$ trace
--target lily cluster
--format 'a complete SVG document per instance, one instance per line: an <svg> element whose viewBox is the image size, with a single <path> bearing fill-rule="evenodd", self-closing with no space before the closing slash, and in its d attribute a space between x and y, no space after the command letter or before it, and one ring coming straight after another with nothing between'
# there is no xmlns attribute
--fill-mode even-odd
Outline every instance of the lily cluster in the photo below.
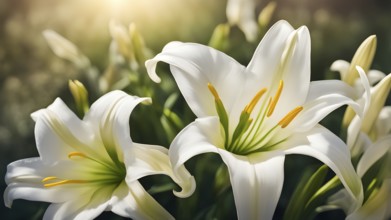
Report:
<svg viewBox="0 0 391 220"><path fill-rule="evenodd" d="M116 90L104 95L88 108L85 89L78 83L72 83L72 92L83 107L78 109L84 117L80 120L59 98L47 108L31 114L35 123L35 136L39 157L20 160L9 164L6 176L7 189L4 194L5 204L10 207L14 199L24 199L52 203L44 214L44 219L93 219L104 211L111 211L121 216L137 219L173 219L172 215L161 206L143 187L139 179L148 175L165 174L182 190L173 192L177 197L187 197L192 195L196 187L196 180L183 165L194 156L206 153L215 153L219 155L228 169L238 219L272 219L280 198L284 181L284 164L286 155L297 154L313 157L331 169L342 186L340 191L330 197L322 209L342 208L350 219L382 217L390 216L391 180L390 168L391 154L391 107L383 107L391 86L391 76L369 71L367 66L372 62L374 37L370 38L352 64L338 60L331 68L341 72L342 80L310 81L311 69L310 63L311 43L309 31L305 25L295 30L287 21L279 21L270 28L261 41L248 65L244 66L224 53L210 47L194 43L172 42L166 45L160 53L145 62L149 77L158 84L161 80L156 72L158 62L167 63L178 88L196 118L177 134L168 148L134 142L130 137L129 118L132 111L140 103L150 102L151 98L141 98ZM336 109L348 104L346 124L349 138L345 141L318 123ZM251 33L255 23L238 23L245 30ZM241 15L229 6L226 13ZM128 52L130 61L137 56ZM247 38L253 40L253 34L248 33ZM113 24L113 33L119 33ZM243 2L253 4L252 0Z"/></svg>

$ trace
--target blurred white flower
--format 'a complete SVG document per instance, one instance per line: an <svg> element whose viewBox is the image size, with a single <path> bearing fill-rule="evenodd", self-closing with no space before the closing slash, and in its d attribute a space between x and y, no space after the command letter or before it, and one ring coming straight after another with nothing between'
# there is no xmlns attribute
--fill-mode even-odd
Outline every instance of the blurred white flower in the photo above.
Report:
<svg viewBox="0 0 391 220"><path fill-rule="evenodd" d="M87 68L90 66L90 62L88 58L70 41L65 38L56 32L48 29L48 30L43 31L43 35L45 38L48 44L54 53L59 57L67 60L70 61L80 68Z"/></svg>
<svg viewBox="0 0 391 220"><path fill-rule="evenodd" d="M103 96L93 104L81 121L64 103L60 98L48 107L31 114L36 123L35 128L35 136L38 150L40 157L24 159L9 164L5 179L8 186L5 191L4 198L7 207L11 207L13 200L22 199L52 203L45 212L44 219L93 219L104 211L111 211L121 216L136 219L174 219L167 211L145 191L138 179L144 176L156 174L170 175L179 186L184 187L183 183L188 183L191 177L183 167L181 174L174 177L171 168L166 149L160 146L146 145L133 142L129 135L129 115L138 103L145 101L150 101L149 98L140 98L118 91L113 91Z"/></svg>
<svg viewBox="0 0 391 220"><path fill-rule="evenodd" d="M232 25L237 25L244 33L247 40L248 41L252 42L256 40L258 33L258 25L256 20L255 11L255 0L228 0L227 3L226 11L228 22Z"/></svg>
<svg viewBox="0 0 391 220"><path fill-rule="evenodd" d="M170 64L170 69L187 103L198 118L179 133L170 146L169 155L175 170L183 165L187 160L196 155L209 152L219 153L228 168L239 219L271 219L280 196L284 177L284 160L286 154L300 154L314 157L326 164L334 171L354 199L354 208L358 208L362 203L363 197L361 182L351 163L349 150L342 140L317 123L335 109L345 104L350 104L361 116L362 112L361 106L352 100L358 98L354 89L341 81L337 80L329 80L310 82L310 36L306 26L295 30L286 21L280 21L268 31L256 50L251 61L246 68L227 55L212 48L197 44L173 42L165 46L162 52L146 62L148 73L154 81L161 82L156 73L156 65L160 61ZM365 76L360 69L361 75L365 80Z"/></svg>

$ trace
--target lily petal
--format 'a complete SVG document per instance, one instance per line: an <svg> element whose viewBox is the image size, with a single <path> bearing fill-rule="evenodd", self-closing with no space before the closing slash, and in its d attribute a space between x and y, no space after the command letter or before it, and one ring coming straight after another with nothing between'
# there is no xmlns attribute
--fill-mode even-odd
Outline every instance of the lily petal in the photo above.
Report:
<svg viewBox="0 0 391 220"><path fill-rule="evenodd" d="M303 111L298 116L290 125L299 131L305 131L313 127L321 120L330 113L336 109L344 105L350 105L358 114L362 115L362 108L357 102L353 101L359 97L354 89L354 88L339 80L324 80L320 81L315 81L311 82L308 95L307 100L303 107Z"/></svg>
<svg viewBox="0 0 391 220"><path fill-rule="evenodd" d="M238 219L272 219L278 201L281 193L284 177L284 161L285 155L281 152L274 152L272 156L271 153L252 155L248 157L236 155L224 150L219 149L219 153L229 170L231 183L238 215Z"/></svg>
<svg viewBox="0 0 391 220"><path fill-rule="evenodd" d="M368 78L370 85L374 85L376 83L380 81L387 76L386 75L386 74L378 70L369 70L367 75L368 77Z"/></svg>
<svg viewBox="0 0 391 220"><path fill-rule="evenodd" d="M7 172L5 177L5 181L8 185L4 193L4 202L7 207L11 207L14 199L22 199L55 203L58 203L74 199L74 198L79 196L85 189L79 188L60 188L56 187L50 188L45 188L42 183L42 179L46 177L51 173L46 164L43 164L40 158L30 158L13 162L7 166Z"/></svg>
<svg viewBox="0 0 391 220"><path fill-rule="evenodd" d="M390 135L383 137L378 140L374 143L365 151L357 165L357 171L358 175L362 177L369 168L377 161L388 152L391 151L390 145L391 141L391 135Z"/></svg>
<svg viewBox="0 0 391 220"><path fill-rule="evenodd" d="M123 156L122 153L124 149L121 148L127 148L132 142L129 133L129 125L128 123L130 114L136 105L143 101L150 100L147 98L139 98L135 96L130 96L124 92L120 91L113 91L103 96L92 105L89 112L85 115L84 120L86 123L90 123L91 127L95 130L95 134L101 134L96 138L97 140L95 144L106 151L109 157L115 162L122 161Z"/></svg>
<svg viewBox="0 0 391 220"><path fill-rule="evenodd" d="M160 204L156 202L153 197L149 195L138 181L134 181L127 186L123 183L114 191L112 199L110 203L110 207L111 211L121 216L125 217L129 217L133 219L143 219L147 220L160 219L174 219Z"/></svg>
<svg viewBox="0 0 391 220"><path fill-rule="evenodd" d="M310 37L308 29L304 26L299 28L298 30L294 30L290 24L285 21L280 21L273 25L263 38L256 50L251 61L247 67L248 70L260 76L259 82L265 83L265 85L278 85L279 80L284 80L284 88L280 103L286 105L281 107L283 109L292 109L304 102L308 92L310 77ZM278 88L269 88L273 90Z"/></svg>
<svg viewBox="0 0 391 220"><path fill-rule="evenodd" d="M382 136L391 133L391 106L385 106L387 107L383 107L383 108L380 112L376 123L376 127L378 135L378 136Z"/></svg>
<svg viewBox="0 0 391 220"><path fill-rule="evenodd" d="M299 135L296 135L284 143L286 148L285 152L288 154L299 154L311 156L321 161L334 171L350 194L356 200L356 204L352 206L355 210L362 204L363 198L363 190L359 176L356 173L350 159L350 154L349 150L345 144L341 139L325 128L319 125L307 133L303 133L304 138ZM296 146L294 147L288 147L290 146Z"/></svg>
<svg viewBox="0 0 391 220"><path fill-rule="evenodd" d="M131 182L135 181L147 175L162 174L170 176L182 189L182 192L178 192L174 191L174 194L180 197L186 197L187 192L193 192L195 187L195 180L185 168L184 166L178 167L177 172L178 175L175 175L172 170L170 161L168 155L168 151L166 148L159 146L134 143L133 144L132 154L134 155L134 160L127 160L125 157L125 163L127 166L127 171L126 181Z"/></svg>
<svg viewBox="0 0 391 220"><path fill-rule="evenodd" d="M39 110L30 115L36 121L35 130L34 132L38 151L42 160L48 163L53 163L56 161L66 159L69 152L74 151L82 147L87 147L91 139L92 134L88 132L87 125L80 120L65 104L61 99L57 98L48 108Z"/></svg>
<svg viewBox="0 0 391 220"><path fill-rule="evenodd" d="M228 112L235 107L238 108L237 104L237 100L243 100L248 102L239 106L242 108L247 104L256 92L250 93L246 96L243 96L243 90L250 87L245 84L249 82L253 82L253 73L246 72L246 68L230 57L223 53L214 49L203 45L191 43L171 42L164 47L161 53L145 63L150 77L156 82L160 82L160 78L156 75L156 64L160 61L170 64L171 71L180 90L189 106L197 117L202 117L206 116L217 115L214 105L209 104L214 102L213 96L208 89L208 83L211 83L217 90Z"/></svg>
<svg viewBox="0 0 391 220"><path fill-rule="evenodd" d="M45 213L43 217L44 220L48 220L73 219L78 220L93 219L100 215L107 207L113 191L112 187L101 187L100 189L90 190L84 193L85 194L78 195L77 199L71 200L64 203L54 203L49 206ZM105 200L107 202L101 202Z"/></svg>
<svg viewBox="0 0 391 220"><path fill-rule="evenodd" d="M340 77L341 79L345 79L349 69L350 65L350 63L344 60L337 60L333 62L330 68L330 70L334 71L338 71L340 73Z"/></svg>
<svg viewBox="0 0 391 220"><path fill-rule="evenodd" d="M220 123L217 117L208 117L204 118L197 119L192 123L185 127L176 137L171 144L169 151L169 155L174 171L177 176L183 175L181 170L185 162L189 159L196 155L204 153L211 152L217 153L217 146L223 146L224 140L219 136L214 135L214 131L215 132L220 130ZM194 180L192 182L191 187L187 187L182 189L184 191L180 192L180 197L185 197L190 195L194 192L195 186Z"/></svg>

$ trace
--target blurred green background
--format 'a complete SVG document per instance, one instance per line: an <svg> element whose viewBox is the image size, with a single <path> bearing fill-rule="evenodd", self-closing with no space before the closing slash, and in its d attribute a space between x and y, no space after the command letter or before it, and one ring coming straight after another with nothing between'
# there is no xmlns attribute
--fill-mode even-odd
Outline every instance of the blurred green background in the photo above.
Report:
<svg viewBox="0 0 391 220"><path fill-rule="evenodd" d="M69 62L54 55L42 35L43 30L52 29L71 41L87 56L99 72L104 72L109 62L108 52L111 39L109 31L109 21L113 19L126 26L133 21L144 38L147 45L154 53L158 53L166 43L175 40L207 44L216 25L226 22L225 8L226 0L55 0L0 0L0 148L0 173L3 178L6 171L6 165L13 161L24 158L37 156L34 138L34 125L29 115L35 110L46 107L57 97L61 97L68 103L73 102L67 87L68 79L83 79L83 72ZM387 74L391 71L391 0L277 0L277 7L271 23L281 19L287 20L296 28L302 25L308 26L311 34L312 46L312 79L336 78L339 74L330 72L329 67L334 60L343 59L350 61L355 51L362 41L370 35L376 34L378 38L378 46L372 68L381 70ZM11 210L0 204L0 215L2 219L40 219L47 205L16 200ZM258 42L248 44L238 28L232 28L231 33L232 45L226 52L244 65L248 63ZM145 143L161 144L167 146L167 143L162 143L148 136L143 138ZM269 1L258 1L256 10L258 14ZM291 190L288 175L283 192ZM165 201L172 212L180 208ZM208 161L215 161L220 159L212 156L202 159ZM330 126L340 118L335 117L328 120ZM179 210L179 216L186 220L185 211ZM216 169L219 163L210 162L210 166ZM0 186L2 193L6 186L2 180ZM295 163L293 159L288 159L287 165ZM205 200L212 199L206 196L199 199ZM177 107L177 112L181 111L181 107ZM92 101L98 97L91 96ZM299 171L300 163L295 169ZM207 176L212 174L200 174Z"/></svg>

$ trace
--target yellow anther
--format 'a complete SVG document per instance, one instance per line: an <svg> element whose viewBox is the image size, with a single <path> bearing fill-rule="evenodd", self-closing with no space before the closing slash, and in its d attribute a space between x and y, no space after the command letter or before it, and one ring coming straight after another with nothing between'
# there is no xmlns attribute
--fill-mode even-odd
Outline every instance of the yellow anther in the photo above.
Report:
<svg viewBox="0 0 391 220"><path fill-rule="evenodd" d="M42 180L42 183L56 179L58 179L58 178L54 176L50 176L45 178Z"/></svg>
<svg viewBox="0 0 391 220"><path fill-rule="evenodd" d="M52 187L65 184L80 183L84 183L88 181L84 180L67 180L59 179L58 177L52 176L51 176L44 178L42 181L43 184L44 182L44 187ZM50 181L52 182L48 183L46 183ZM54 180L56 181L53 181Z"/></svg>
<svg viewBox="0 0 391 220"><path fill-rule="evenodd" d="M220 100L220 98L214 86L210 83L208 83L208 88L216 100Z"/></svg>
<svg viewBox="0 0 391 220"><path fill-rule="evenodd" d="M267 90L268 89L264 88L260 90L253 98L250 102L245 108L244 111L248 113L249 114L251 113L260 99Z"/></svg>
<svg viewBox="0 0 391 220"><path fill-rule="evenodd" d="M86 158L88 158L88 156L83 153L79 152L72 152L68 154L68 158L71 159L73 158L71 157L77 157L75 156Z"/></svg>
<svg viewBox="0 0 391 220"><path fill-rule="evenodd" d="M44 187L48 187L47 188L66 184L72 184L85 183L88 181L84 180L59 180L61 181L50 183L44 184Z"/></svg>
<svg viewBox="0 0 391 220"><path fill-rule="evenodd" d="M278 125L282 126L280 127L283 128L284 128L289 125L292 120L303 110L303 107L301 106L299 106L297 107L291 111L284 117L279 121Z"/></svg>
<svg viewBox="0 0 391 220"><path fill-rule="evenodd" d="M279 85L277 91L275 95L271 101L269 105L269 109L267 115L267 117L270 117L273 113L279 99L283 88L283 80L280 80Z"/></svg>

